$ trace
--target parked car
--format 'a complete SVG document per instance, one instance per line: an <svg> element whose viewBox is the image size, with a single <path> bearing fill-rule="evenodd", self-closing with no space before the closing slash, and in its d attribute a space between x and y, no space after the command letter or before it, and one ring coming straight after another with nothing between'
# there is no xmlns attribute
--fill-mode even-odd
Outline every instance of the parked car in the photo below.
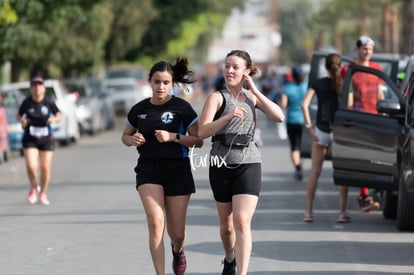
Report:
<svg viewBox="0 0 414 275"><path fill-rule="evenodd" d="M148 82L148 75L147 71L143 68L139 66L133 65L129 66L115 66L109 67L106 71L105 76L104 78L108 80L109 79L130 78L134 78L137 82L137 84L142 90L145 97L149 97L152 95L152 91L150 86Z"/></svg>
<svg viewBox="0 0 414 275"><path fill-rule="evenodd" d="M397 77L399 69L399 58L393 55L388 55L376 54L372 56L371 60L381 65L382 70L395 84L397 81ZM327 73L324 65L325 63L325 59L329 54L329 52L314 52L311 61L308 83L309 86L317 79L327 75ZM304 127L303 132L301 146L301 156L304 158L310 158L311 156L312 139L307 129ZM316 124L317 103L317 99L315 95L309 107L310 117L311 115L312 124ZM343 66L350 63L354 60L354 57L345 55L342 55L342 64ZM332 148L330 147L326 157L328 160L332 159Z"/></svg>
<svg viewBox="0 0 414 275"><path fill-rule="evenodd" d="M4 105L6 109L7 117L8 132L8 136L9 146L11 151L16 151L20 152L20 155L23 156L23 147L22 143L23 133L23 129L20 123L16 118L20 104L24 98L23 94L17 90L10 90L8 91L0 91L0 95L3 97Z"/></svg>
<svg viewBox="0 0 414 275"><path fill-rule="evenodd" d="M62 114L62 118L61 121L52 125L55 132L55 138L59 143L61 145L67 145L71 142L76 142L80 136L80 132L77 120L76 112L77 108L75 101L76 101L76 97L72 94L68 93L67 89L61 81L54 79L49 79L44 82L46 89L46 94L55 101ZM17 82L15 83L5 84L0 89L2 91L6 91L17 90L21 92L26 96L30 95L30 82Z"/></svg>
<svg viewBox="0 0 414 275"><path fill-rule="evenodd" d="M414 230L414 112L414 73L409 74L409 80L403 91L399 89L394 80L387 73L366 67L351 64L344 80L339 108L336 114L333 129L332 158L334 184L339 185L374 188L378 190L383 190L382 202L383 208L383 216L388 219L396 219L396 225L399 230ZM385 99L377 103L378 114L371 114L347 108L347 98L352 89L351 83L354 73L362 72L374 75L382 79L380 86L385 95Z"/></svg>
<svg viewBox="0 0 414 275"><path fill-rule="evenodd" d="M148 97L145 93L142 87L137 82L134 78L115 78L113 79L107 79L103 80L102 87L105 93L110 94L111 96L114 108L115 114L119 116L124 115L138 102Z"/></svg>
<svg viewBox="0 0 414 275"><path fill-rule="evenodd" d="M101 80L93 79L95 80L90 80L88 83L89 88L93 91L93 94L95 94L100 98L103 103L105 111L104 110L106 125L106 129L109 130L114 128L115 126L115 112L113 106L113 100L111 95L104 91Z"/></svg>
<svg viewBox="0 0 414 275"><path fill-rule="evenodd" d="M6 109L4 105L3 98L0 93L0 163L7 162L9 159L10 150L9 146L8 137L7 118L7 114Z"/></svg>
<svg viewBox="0 0 414 275"><path fill-rule="evenodd" d="M108 104L105 98L108 96L101 92L99 81L82 79L72 79L63 81L65 85L69 90L70 92L75 94L77 98L77 109L76 113L81 133L88 133L92 135L110 128L114 127L114 117L115 117L112 104Z"/></svg>

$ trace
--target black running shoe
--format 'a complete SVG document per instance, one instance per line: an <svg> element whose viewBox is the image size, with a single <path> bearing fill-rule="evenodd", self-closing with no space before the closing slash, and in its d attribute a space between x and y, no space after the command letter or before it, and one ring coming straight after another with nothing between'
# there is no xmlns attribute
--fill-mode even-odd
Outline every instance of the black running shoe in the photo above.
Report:
<svg viewBox="0 0 414 275"><path fill-rule="evenodd" d="M223 268L222 275L236 275L236 262L234 258L231 262L228 262L225 258L222 262L224 266Z"/></svg>

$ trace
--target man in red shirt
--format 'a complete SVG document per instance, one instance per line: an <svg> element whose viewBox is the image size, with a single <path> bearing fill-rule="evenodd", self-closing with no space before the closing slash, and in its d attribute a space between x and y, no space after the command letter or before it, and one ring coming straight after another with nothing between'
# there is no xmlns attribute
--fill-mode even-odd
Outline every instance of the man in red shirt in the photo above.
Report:
<svg viewBox="0 0 414 275"><path fill-rule="evenodd" d="M377 114L376 106L377 102L384 99L384 95L381 88L382 80L374 75L362 72L358 72L352 75L352 87L353 91L349 93L348 100L348 107L359 111L373 114ZM370 37L362 36L357 40L355 49L356 53L356 57L353 63L362 66L366 66L374 69L381 70L381 66L377 63L370 61L374 48L375 43ZM373 198L376 193L375 189L371 191L367 188L361 188L358 200L361 210L365 212L380 209L380 203ZM348 64L342 68L341 73L342 77L344 78L348 69Z"/></svg>

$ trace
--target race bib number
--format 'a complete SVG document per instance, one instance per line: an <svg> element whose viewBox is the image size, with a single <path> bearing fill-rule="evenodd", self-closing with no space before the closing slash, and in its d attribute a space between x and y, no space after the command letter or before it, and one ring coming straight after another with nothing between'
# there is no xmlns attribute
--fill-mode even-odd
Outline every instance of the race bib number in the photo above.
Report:
<svg viewBox="0 0 414 275"><path fill-rule="evenodd" d="M29 132L31 136L39 138L42 137L48 136L49 134L49 128L47 127L42 127L30 126L29 128Z"/></svg>

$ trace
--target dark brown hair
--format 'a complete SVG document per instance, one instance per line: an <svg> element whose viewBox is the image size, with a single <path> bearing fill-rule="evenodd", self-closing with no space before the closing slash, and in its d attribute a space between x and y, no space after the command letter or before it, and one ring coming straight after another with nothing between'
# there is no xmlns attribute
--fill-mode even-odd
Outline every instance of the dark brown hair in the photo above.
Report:
<svg viewBox="0 0 414 275"><path fill-rule="evenodd" d="M256 75L258 73L258 69L257 67L252 65L252 61L249 54L245 51L241 50L232 50L231 52L226 55L226 58L230 56L237 56L245 60L247 69L250 69L250 71L249 75L252 76Z"/></svg>
<svg viewBox="0 0 414 275"><path fill-rule="evenodd" d="M330 73L331 79L331 85L332 87L335 91L337 95L341 94L342 83L342 79L340 74L341 62L341 57L339 54L333 53L327 56L325 60L325 66L326 70Z"/></svg>
<svg viewBox="0 0 414 275"><path fill-rule="evenodd" d="M197 80L193 78L194 74L194 72L188 69L188 59L185 57L178 57L176 58L176 62L173 66L171 63L164 61L160 61L154 64L150 70L148 79L151 80L152 77L155 72L164 72L166 71L170 73L173 79L173 82L179 82L189 84L193 83Z"/></svg>

